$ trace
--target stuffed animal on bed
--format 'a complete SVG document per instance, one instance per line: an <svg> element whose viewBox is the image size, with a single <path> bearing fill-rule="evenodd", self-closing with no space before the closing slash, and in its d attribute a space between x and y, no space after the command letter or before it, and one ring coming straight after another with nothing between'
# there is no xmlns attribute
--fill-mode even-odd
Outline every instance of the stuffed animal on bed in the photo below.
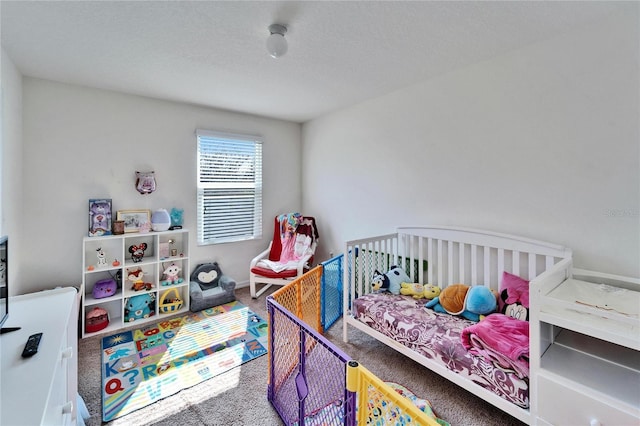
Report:
<svg viewBox="0 0 640 426"><path fill-rule="evenodd" d="M440 288L431 284L426 284L412 283L403 282L401 285L400 294L405 295L412 295L416 299L422 299L422 298L431 300L439 295L441 290Z"/></svg>
<svg viewBox="0 0 640 426"><path fill-rule="evenodd" d="M461 316L472 321L479 321L483 315L487 315L496 311L498 300L498 294L486 287L482 286L470 286L462 284L454 284L447 287L441 291L439 296L426 303L425 307L434 309L437 312Z"/></svg>
<svg viewBox="0 0 640 426"><path fill-rule="evenodd" d="M372 286L372 291L378 293L386 291L399 296L402 282L410 282L412 281L401 267L397 266L392 266L389 271L384 274L375 269L371 284Z"/></svg>
<svg viewBox="0 0 640 426"><path fill-rule="evenodd" d="M529 321L529 281L518 276L504 271L500 285L499 312L511 317L521 320Z"/></svg>

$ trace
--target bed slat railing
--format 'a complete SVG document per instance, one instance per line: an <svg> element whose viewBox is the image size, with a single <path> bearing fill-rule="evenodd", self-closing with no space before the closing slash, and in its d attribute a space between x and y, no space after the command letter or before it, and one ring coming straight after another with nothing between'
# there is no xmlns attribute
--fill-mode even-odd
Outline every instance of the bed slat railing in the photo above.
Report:
<svg viewBox="0 0 640 426"><path fill-rule="evenodd" d="M375 271L386 272L392 265L400 265L415 282L435 284L443 288L449 285L459 283L470 285L483 285L498 291L503 272L506 271L530 280L552 266L560 259L570 257L571 251L561 246L516 236L461 228L438 227L416 228L400 227L397 234L390 234L347 242L347 248L351 261L344 272L350 295L362 295L371 292L371 282ZM345 309L349 303L345 299Z"/></svg>

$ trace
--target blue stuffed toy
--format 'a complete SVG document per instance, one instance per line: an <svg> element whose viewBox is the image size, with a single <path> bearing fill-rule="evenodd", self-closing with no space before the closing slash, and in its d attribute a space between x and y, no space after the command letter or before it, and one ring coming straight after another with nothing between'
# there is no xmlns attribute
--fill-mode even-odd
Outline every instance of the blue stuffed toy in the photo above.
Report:
<svg viewBox="0 0 640 426"><path fill-rule="evenodd" d="M470 286L462 284L453 284L442 290L439 296L426 303L425 307L434 309L436 312L445 313L453 315L459 315L469 320L478 322L484 316L496 311L497 305L497 294L487 287L481 286Z"/></svg>
<svg viewBox="0 0 640 426"><path fill-rule="evenodd" d="M412 280L400 266L392 266L387 273L383 274L377 270L374 271L372 282L372 291L378 293L386 291L396 295L400 295L401 283L406 282L411 282Z"/></svg>
<svg viewBox="0 0 640 426"><path fill-rule="evenodd" d="M155 297L153 293L146 293L128 298L125 302L125 322L131 322L137 319L147 318L155 314Z"/></svg>

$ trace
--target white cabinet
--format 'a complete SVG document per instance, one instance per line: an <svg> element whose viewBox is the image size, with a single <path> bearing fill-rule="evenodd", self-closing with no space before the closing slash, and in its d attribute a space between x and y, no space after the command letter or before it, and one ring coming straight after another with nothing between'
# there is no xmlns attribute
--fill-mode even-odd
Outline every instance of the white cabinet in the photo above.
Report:
<svg viewBox="0 0 640 426"><path fill-rule="evenodd" d="M83 337L110 332L137 323L157 321L159 316L186 312L189 308L189 231L184 229L170 231L139 233L131 233L98 237L83 237L83 264L82 333ZM107 311L109 323L105 328L100 328L103 323L101 318L89 320L86 315L91 313L96 307ZM115 282L113 292L109 287ZM172 300L181 302L168 303ZM94 294L96 288L100 289Z"/></svg>
<svg viewBox="0 0 640 426"><path fill-rule="evenodd" d="M640 425L640 318L637 313L640 308L640 279L604 274L571 268L571 261L563 261L547 274L532 282L531 317L531 376L532 406L535 423L558 425Z"/></svg>
<svg viewBox="0 0 640 426"><path fill-rule="evenodd" d="M77 413L77 345L78 293L75 288L67 287L14 297L9 300L10 312L6 327L20 327L20 329L0 336L1 359L0 382L0 424L16 426L25 425L70 425L75 424ZM29 358L22 358L21 354L29 335L43 333L37 353Z"/></svg>

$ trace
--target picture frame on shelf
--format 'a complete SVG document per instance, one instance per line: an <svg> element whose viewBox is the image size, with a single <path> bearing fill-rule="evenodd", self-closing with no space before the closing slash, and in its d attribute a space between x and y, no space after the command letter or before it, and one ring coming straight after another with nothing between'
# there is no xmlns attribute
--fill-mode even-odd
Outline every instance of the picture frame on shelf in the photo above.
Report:
<svg viewBox="0 0 640 426"><path fill-rule="evenodd" d="M125 233L131 233L140 232L141 229L150 225L151 217L151 211L147 209L141 209L137 210L117 210L117 220L124 221L124 229Z"/></svg>
<svg viewBox="0 0 640 426"><path fill-rule="evenodd" d="M89 236L96 236L111 235L112 213L112 199L89 199Z"/></svg>

